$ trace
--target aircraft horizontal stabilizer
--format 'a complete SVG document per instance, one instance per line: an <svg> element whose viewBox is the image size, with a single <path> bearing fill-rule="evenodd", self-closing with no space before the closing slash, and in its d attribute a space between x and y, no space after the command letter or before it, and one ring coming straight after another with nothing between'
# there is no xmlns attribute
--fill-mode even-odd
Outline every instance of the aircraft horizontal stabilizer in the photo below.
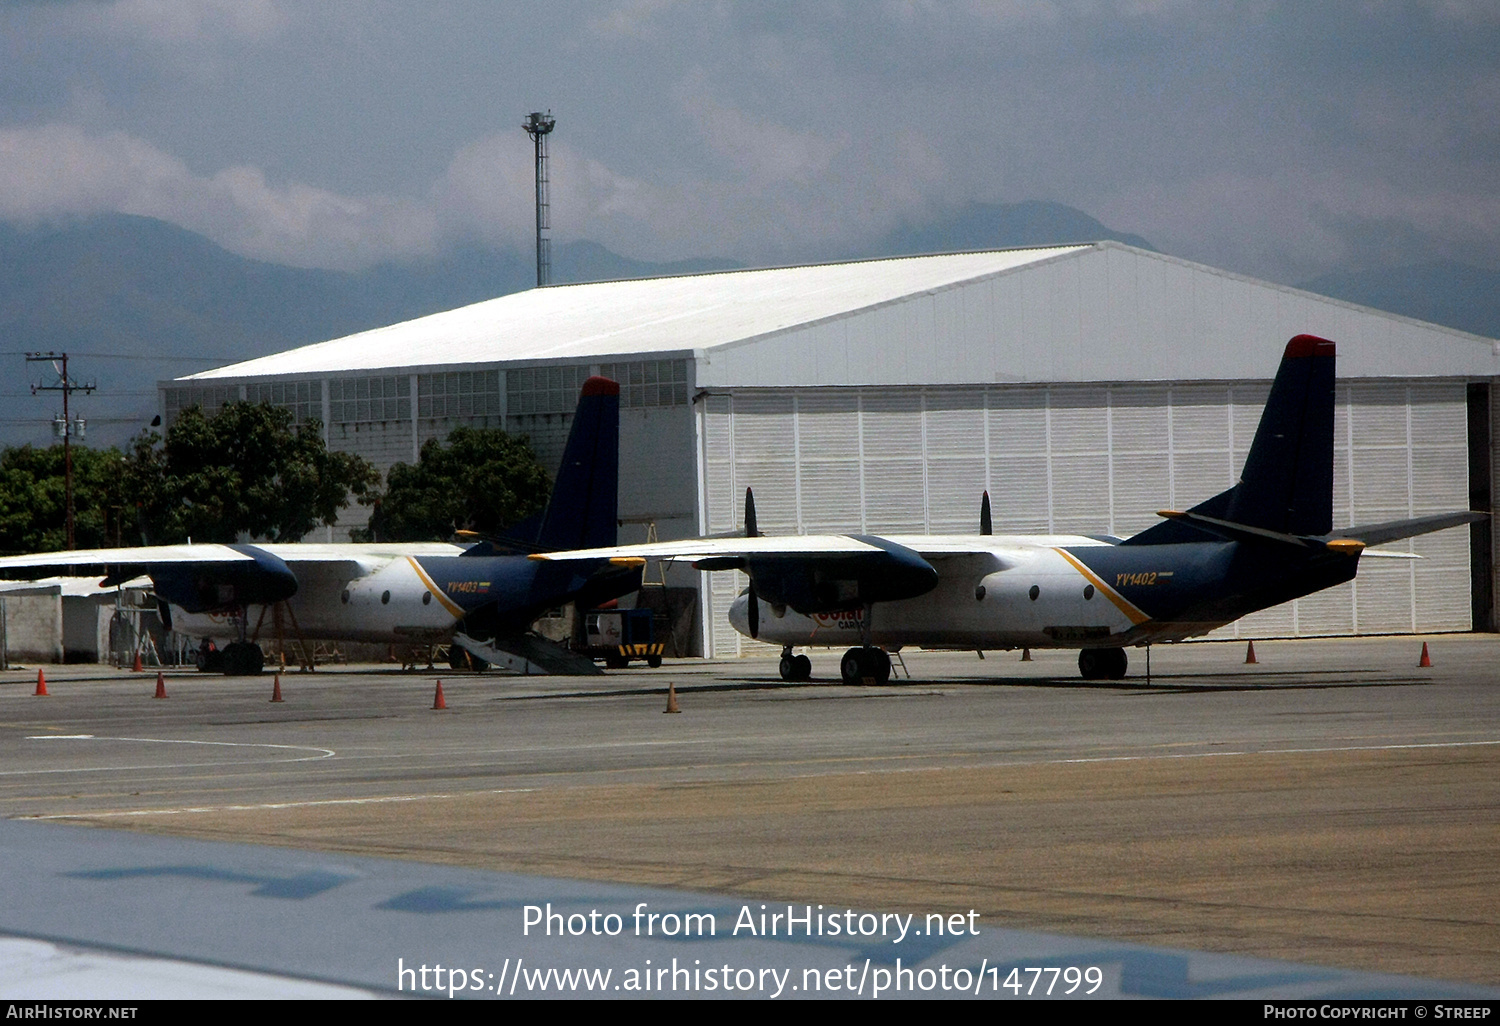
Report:
<svg viewBox="0 0 1500 1026"><path fill-rule="evenodd" d="M1170 520L1188 523L1227 540L1242 541L1270 541L1302 547L1309 547L1319 544L1316 540L1300 536L1222 519L1190 511L1160 510L1157 514Z"/></svg>
<svg viewBox="0 0 1500 1026"><path fill-rule="evenodd" d="M1376 524L1357 526L1335 532L1342 538L1355 539L1370 546L1411 537L1469 523L1479 522L1491 514L1475 511L1460 511Z"/></svg>
<svg viewBox="0 0 1500 1026"><path fill-rule="evenodd" d="M1468 511L1447 513L1332 531L1328 536L1315 537L1294 535L1238 523L1189 511L1162 510L1157 513L1167 519L1191 524L1205 531L1228 540L1274 542L1305 548L1323 548L1341 555L1356 556L1366 551L1367 547L1432 532L1481 520L1490 514ZM1379 556L1396 557L1395 553L1367 553Z"/></svg>

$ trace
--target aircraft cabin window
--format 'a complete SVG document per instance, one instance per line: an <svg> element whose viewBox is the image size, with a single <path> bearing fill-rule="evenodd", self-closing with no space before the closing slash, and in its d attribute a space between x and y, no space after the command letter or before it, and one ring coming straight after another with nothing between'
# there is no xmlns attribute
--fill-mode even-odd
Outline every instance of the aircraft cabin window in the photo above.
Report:
<svg viewBox="0 0 1500 1026"><path fill-rule="evenodd" d="M983 600L987 591L983 585L978 585L975 590L975 597L976 601Z"/></svg>
<svg viewBox="0 0 1500 1026"><path fill-rule="evenodd" d="M432 593L429 591L425 591L422 600L422 605L429 605L431 601L432 597Z"/></svg>
<svg viewBox="0 0 1500 1026"><path fill-rule="evenodd" d="M341 600L343 604L348 604L350 597L350 593L348 589L344 589L341 596Z"/></svg>
<svg viewBox="0 0 1500 1026"><path fill-rule="evenodd" d="M382 593L381 600L382 604L389 604L391 596L390 590L387 590Z"/></svg>
<svg viewBox="0 0 1500 1026"><path fill-rule="evenodd" d="M1029 591L1029 596L1032 601L1038 600L1040 590L1038 585L1032 585Z"/></svg>
<svg viewBox="0 0 1500 1026"><path fill-rule="evenodd" d="M1083 593L1085 600L1091 600L1095 592L1095 587L1091 584L1085 586Z"/></svg>

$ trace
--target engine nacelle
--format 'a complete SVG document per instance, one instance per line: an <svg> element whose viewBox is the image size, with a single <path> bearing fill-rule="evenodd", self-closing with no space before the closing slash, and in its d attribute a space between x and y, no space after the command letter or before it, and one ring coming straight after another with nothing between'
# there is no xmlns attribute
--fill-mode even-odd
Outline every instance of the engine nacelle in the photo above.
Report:
<svg viewBox="0 0 1500 1026"><path fill-rule="evenodd" d="M297 593L299 585L296 577L284 561L275 555L250 545L229 546L252 558L248 561L217 563L188 563L155 565L150 568L154 589L159 598L191 614L234 609L257 604L270 604L288 599Z"/></svg>

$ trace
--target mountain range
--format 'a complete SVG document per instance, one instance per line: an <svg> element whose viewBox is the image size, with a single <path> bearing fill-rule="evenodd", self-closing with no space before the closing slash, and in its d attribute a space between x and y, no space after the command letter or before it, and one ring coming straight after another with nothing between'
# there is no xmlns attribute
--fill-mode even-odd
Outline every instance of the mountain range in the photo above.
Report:
<svg viewBox="0 0 1500 1026"><path fill-rule="evenodd" d="M532 253L471 245L454 248L440 257L349 272L289 267L237 256L194 233L155 219L110 214L62 224L21 227L0 223L0 334L9 344L0 357L14 365L0 422L0 444L50 443L46 423L61 408L56 392L34 397L22 382L42 382L42 366L22 364L23 351L68 351L73 379L97 382L98 391L74 400L89 421L89 444L123 444L157 413L156 381L328 339L529 288L536 281ZM1114 231L1081 211L1051 202L1012 204L974 204L926 224L906 224L856 251L827 253L822 259L847 259L1113 239L1152 250L1142 237ZM1451 262L1412 267L1328 274L1298 287L1490 337L1500 336L1500 273ZM623 257L594 242L582 240L553 245L553 280L562 283L703 272L741 267L727 258L655 263Z"/></svg>

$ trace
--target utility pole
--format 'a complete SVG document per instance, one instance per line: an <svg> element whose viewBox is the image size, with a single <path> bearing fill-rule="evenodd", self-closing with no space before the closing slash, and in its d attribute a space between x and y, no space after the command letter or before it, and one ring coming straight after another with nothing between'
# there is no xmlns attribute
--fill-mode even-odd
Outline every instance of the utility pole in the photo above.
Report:
<svg viewBox="0 0 1500 1026"><path fill-rule="evenodd" d="M537 287L545 286L550 281L550 239L547 234L550 230L550 212L548 192L547 157L546 137L555 128L555 120L550 113L533 112L527 115L523 123L523 128L534 140L536 171L536 225Z"/></svg>
<svg viewBox="0 0 1500 1026"><path fill-rule="evenodd" d="M70 394L76 391L90 393L97 387L93 382L83 385L72 380L67 371L68 357L66 353L26 353L25 358L27 363L50 363L58 376L57 382L53 384L38 383L31 386L32 395L45 391L61 391L63 396L63 413L61 423L54 421L54 428L63 436L65 468L66 548L71 551L75 548L74 511L70 438L76 433L80 438L84 435L85 423L81 415L77 419L76 425L70 420L69 401Z"/></svg>

